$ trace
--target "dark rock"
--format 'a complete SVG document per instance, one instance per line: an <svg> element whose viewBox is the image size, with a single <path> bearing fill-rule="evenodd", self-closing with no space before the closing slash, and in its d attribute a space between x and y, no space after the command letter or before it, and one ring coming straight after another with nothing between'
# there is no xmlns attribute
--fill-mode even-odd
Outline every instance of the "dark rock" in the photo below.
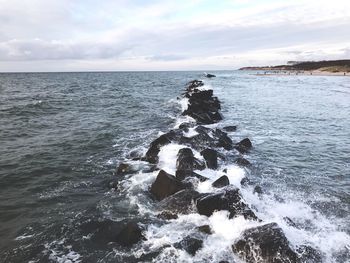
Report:
<svg viewBox="0 0 350 263"><path fill-rule="evenodd" d="M212 186L216 188L221 188L226 186L230 184L228 177L225 175L222 176L212 183Z"/></svg>
<svg viewBox="0 0 350 263"><path fill-rule="evenodd" d="M183 189L184 189L184 185L179 180L175 178L175 176L169 174L162 170L161 170L158 175L155 181L152 185L150 191L156 198L157 200L161 200Z"/></svg>
<svg viewBox="0 0 350 263"><path fill-rule="evenodd" d="M192 150L189 148L183 148L179 150L178 155L176 166L176 169L179 170L186 171L201 170L205 169L205 167L204 163L194 157Z"/></svg>
<svg viewBox="0 0 350 263"><path fill-rule="evenodd" d="M200 152L200 153L204 158L206 162L208 168L211 169L217 169L218 165L217 158L218 158L218 154L216 150L210 149L208 148Z"/></svg>
<svg viewBox="0 0 350 263"><path fill-rule="evenodd" d="M202 248L203 244L203 241L199 239L188 236L178 243L175 243L174 246L176 248L182 249L184 250L191 255L194 256L198 250Z"/></svg>
<svg viewBox="0 0 350 263"><path fill-rule="evenodd" d="M203 182L209 179L199 174L192 171L186 170L177 170L175 175L177 179L181 180L181 181L185 179L191 177L196 178L201 182Z"/></svg>
<svg viewBox="0 0 350 263"><path fill-rule="evenodd" d="M235 242L232 246L233 252L237 254L241 259L248 263L254 263L258 262L265 263L291 263L298 262L298 258L296 253L290 248L289 243L282 230L276 223L272 223L249 229L243 232L243 233L239 240Z"/></svg>
<svg viewBox="0 0 350 263"><path fill-rule="evenodd" d="M177 132L172 130L167 133L162 135L153 141L152 142L150 145L150 147L146 153L145 157L143 158L147 161L151 163L157 163L158 161L158 154L160 151L161 147L165 145L170 144L172 140L174 140L180 136L182 135L179 131Z"/></svg>
<svg viewBox="0 0 350 263"><path fill-rule="evenodd" d="M198 213L202 215L210 216L216 211L226 210L230 212L229 217L232 218L239 215L243 215L247 219L251 219L256 220L258 219L251 209L244 203L240 194L239 189L235 188L227 189L221 192L215 193L203 194L199 196L196 200L196 205Z"/></svg>
<svg viewBox="0 0 350 263"><path fill-rule="evenodd" d="M116 174L117 175L124 175L129 174L134 172L131 165L126 163L120 163L117 169Z"/></svg>
<svg viewBox="0 0 350 263"><path fill-rule="evenodd" d="M236 159L235 162L237 165L245 167L243 166L250 166L251 164L248 160L242 157L240 157Z"/></svg>
<svg viewBox="0 0 350 263"><path fill-rule="evenodd" d="M137 243L141 240L145 238L144 237L142 234L142 231L138 224L134 222L128 222L124 227L117 235L116 238L116 242L124 246L132 246L132 245Z"/></svg>
<svg viewBox="0 0 350 263"><path fill-rule="evenodd" d="M215 129L215 130L212 134L216 136L218 139L217 147L222 147L226 150L230 150L233 149L233 144L232 140L228 137L227 133L224 132L219 129Z"/></svg>
<svg viewBox="0 0 350 263"><path fill-rule="evenodd" d="M305 263L321 263L323 262L322 255L319 251L314 248L310 246L305 245L301 245L303 246L298 247L296 251L298 253L300 262Z"/></svg>
<svg viewBox="0 0 350 263"><path fill-rule="evenodd" d="M225 126L227 127L223 127L223 131L224 130L228 132L233 132L237 130L237 126Z"/></svg>
<svg viewBox="0 0 350 263"><path fill-rule="evenodd" d="M157 215L157 218L166 220L177 219L178 217L178 215L173 213L169 211L165 211L161 212L161 213Z"/></svg>
<svg viewBox="0 0 350 263"><path fill-rule="evenodd" d="M217 76L213 74L209 74L209 73L205 75L207 78L212 78Z"/></svg>
<svg viewBox="0 0 350 263"><path fill-rule="evenodd" d="M240 183L242 186L246 186L250 184L251 183L250 180L246 177L242 178L242 179Z"/></svg>
<svg viewBox="0 0 350 263"><path fill-rule="evenodd" d="M252 147L252 145L251 141L247 138L244 139L238 143L236 144L234 148L239 151L239 152L243 154L248 152Z"/></svg>
<svg viewBox="0 0 350 263"><path fill-rule="evenodd" d="M184 189L162 200L158 205L160 210L163 210L168 211L174 214L188 214L195 211L195 206L193 200L197 198L199 194L198 192L192 189Z"/></svg>
<svg viewBox="0 0 350 263"><path fill-rule="evenodd" d="M299 227L297 225L291 218L287 217L283 217L283 219L288 225L299 229Z"/></svg>
<svg viewBox="0 0 350 263"><path fill-rule="evenodd" d="M83 222L80 226L80 228L82 235L87 236L87 235L91 236L90 240L98 246L105 246L107 243L116 241L116 235L121 231L123 227L122 223L110 220L102 220L104 221L96 220L90 220L87 222Z"/></svg>
<svg viewBox="0 0 350 263"><path fill-rule="evenodd" d="M259 195L263 194L263 192L261 186L257 185L257 187L256 185L253 191L253 193L257 193Z"/></svg>
<svg viewBox="0 0 350 263"><path fill-rule="evenodd" d="M212 232L211 229L209 225L204 225L197 227L197 229L198 231L209 235L213 233Z"/></svg>
<svg viewBox="0 0 350 263"><path fill-rule="evenodd" d="M119 185L118 181L113 181L115 180L111 181L108 183L108 188L111 189L117 189L118 187L118 183Z"/></svg>

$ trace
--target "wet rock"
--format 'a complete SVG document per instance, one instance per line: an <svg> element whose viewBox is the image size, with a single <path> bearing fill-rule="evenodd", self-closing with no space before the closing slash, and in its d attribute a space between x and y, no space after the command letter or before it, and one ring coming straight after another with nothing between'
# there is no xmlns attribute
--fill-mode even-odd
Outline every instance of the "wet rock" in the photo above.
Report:
<svg viewBox="0 0 350 263"><path fill-rule="evenodd" d="M172 140L175 140L182 136L182 132L180 131L174 131L172 130L167 133L162 135L153 141L152 142L144 158L143 159L151 163L157 163L158 161L158 154L160 151L161 147L171 143Z"/></svg>
<svg viewBox="0 0 350 263"><path fill-rule="evenodd" d="M321 263L323 262L322 255L319 251L314 248L310 246L305 245L301 245L303 246L298 247L296 251L298 254L300 262L305 263Z"/></svg>
<svg viewBox="0 0 350 263"><path fill-rule="evenodd" d="M257 193L259 195L263 194L263 192L261 186L257 185L257 187L256 185L253 191L253 193Z"/></svg>
<svg viewBox="0 0 350 263"><path fill-rule="evenodd" d="M128 222L123 228L117 235L116 238L116 242L124 246L132 246L132 245L137 243L143 239L145 239L143 235L142 236L142 231L138 224L134 222Z"/></svg>
<svg viewBox="0 0 350 263"><path fill-rule="evenodd" d="M190 177L197 178L200 182L204 182L204 181L208 180L208 178L201 175L192 171L186 170L177 170L175 175L177 179L181 180L181 181L185 180L185 179Z"/></svg>
<svg viewBox="0 0 350 263"><path fill-rule="evenodd" d="M192 150L189 148L183 148L179 150L176 165L176 169L179 170L186 171L201 170L205 169L205 166L203 162L194 157Z"/></svg>
<svg viewBox="0 0 350 263"><path fill-rule="evenodd" d="M232 245L232 249L234 253L238 255L241 259L248 263L291 263L298 262L298 258L296 253L290 248L289 243L282 230L276 223L272 223L249 229L243 232L240 238Z"/></svg>
<svg viewBox="0 0 350 263"><path fill-rule="evenodd" d="M283 217L283 220L290 226L297 228L299 228L297 225L291 218L287 217Z"/></svg>
<svg viewBox="0 0 350 263"><path fill-rule="evenodd" d="M243 167L248 166L252 165L251 164L248 160L242 157L240 157L236 159L235 162L236 164Z"/></svg>
<svg viewBox="0 0 350 263"><path fill-rule="evenodd" d="M111 189L117 189L119 184L118 181L113 181L115 180L108 182L108 188Z"/></svg>
<svg viewBox="0 0 350 263"><path fill-rule="evenodd" d="M240 183L242 186L246 186L250 184L251 183L249 179L250 178L245 177L243 178L242 179Z"/></svg>
<svg viewBox="0 0 350 263"><path fill-rule="evenodd" d="M149 173L154 171L158 169L157 168L156 165L147 163L145 162L136 162L132 163L121 163L118 167L116 173L117 176L130 174L138 172Z"/></svg>
<svg viewBox="0 0 350 263"><path fill-rule="evenodd" d="M116 174L117 175L124 175L129 174L134 172L131 165L126 163L120 163L117 169Z"/></svg>
<svg viewBox="0 0 350 263"><path fill-rule="evenodd" d="M198 197L199 193L196 191L192 189L184 189L162 200L158 205L160 210L163 210L168 211L174 214L188 214L195 211L195 206L193 200Z"/></svg>
<svg viewBox="0 0 350 263"><path fill-rule="evenodd" d="M217 169L218 165L217 158L218 158L218 154L216 150L210 149L208 148L200 152L201 156L202 155L206 162L208 168L211 169Z"/></svg>
<svg viewBox="0 0 350 263"><path fill-rule="evenodd" d="M205 75L207 78L212 78L217 76L213 74L209 74L209 73Z"/></svg>
<svg viewBox="0 0 350 263"><path fill-rule="evenodd" d="M184 250L191 255L194 256L198 250L202 248L203 244L203 241L199 239L192 237L188 236L178 243L175 243L174 246L176 248L182 249Z"/></svg>
<svg viewBox="0 0 350 263"><path fill-rule="evenodd" d="M166 220L177 219L178 217L178 215L169 211L164 211L160 213L157 216L157 218Z"/></svg>
<svg viewBox="0 0 350 263"><path fill-rule="evenodd" d="M248 205L244 203L240 194L239 189L235 188L230 188L217 193L202 194L195 200L198 213L202 215L210 216L216 211L226 210L229 211L229 218L235 217L239 215L243 215L246 219L259 220L254 213L249 207Z"/></svg>
<svg viewBox="0 0 350 263"><path fill-rule="evenodd" d="M244 139L238 143L236 144L234 148L239 151L239 152L243 154L248 152L252 147L252 145L251 141L247 138Z"/></svg>
<svg viewBox="0 0 350 263"><path fill-rule="evenodd" d="M222 188L230 184L228 177L225 175L222 176L212 183L212 186L216 188Z"/></svg>
<svg viewBox="0 0 350 263"><path fill-rule="evenodd" d="M227 133L224 132L219 129L214 129L216 130L212 133L216 138L217 136L218 140L217 147L221 147L225 149L225 150L229 150L233 149L233 144L232 140L228 137Z"/></svg>
<svg viewBox="0 0 350 263"><path fill-rule="evenodd" d="M209 225L203 225L198 227L197 226L197 230L202 233L209 235L213 233L212 232L211 229Z"/></svg>
<svg viewBox="0 0 350 263"><path fill-rule="evenodd" d="M152 185L150 191L155 197L157 200L161 200L183 189L184 189L184 185L179 180L175 178L175 176L169 174L162 170L161 170L158 175L155 181Z"/></svg>
<svg viewBox="0 0 350 263"><path fill-rule="evenodd" d="M107 243L116 241L116 236L121 230L123 226L123 224L122 223L106 219L102 221L98 220L90 220L81 224L80 227L82 235L87 236L87 235L91 236L90 240L98 246L105 246Z"/></svg>
<svg viewBox="0 0 350 263"><path fill-rule="evenodd" d="M229 132L233 132L237 130L237 126L227 126L222 128L224 129L222 130Z"/></svg>

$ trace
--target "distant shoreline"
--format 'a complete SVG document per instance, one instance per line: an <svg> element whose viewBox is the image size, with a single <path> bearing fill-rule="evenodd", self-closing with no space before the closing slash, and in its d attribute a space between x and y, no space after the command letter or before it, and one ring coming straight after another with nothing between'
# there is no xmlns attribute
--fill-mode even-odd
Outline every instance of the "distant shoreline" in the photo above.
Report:
<svg viewBox="0 0 350 263"><path fill-rule="evenodd" d="M260 71L262 70L258 70L261 72L258 72L252 75L261 76L341 76L350 77L350 72L335 72L316 70L305 71L285 70L278 71L274 70L267 70L263 72Z"/></svg>
<svg viewBox="0 0 350 263"><path fill-rule="evenodd" d="M322 75L327 76L346 76L350 75L350 60L334 60L330 61L318 61L296 62L288 62L288 65L267 66L259 67L245 67L238 69L241 70L260 71L264 71L264 74L256 73L259 75L314 75L318 76Z"/></svg>

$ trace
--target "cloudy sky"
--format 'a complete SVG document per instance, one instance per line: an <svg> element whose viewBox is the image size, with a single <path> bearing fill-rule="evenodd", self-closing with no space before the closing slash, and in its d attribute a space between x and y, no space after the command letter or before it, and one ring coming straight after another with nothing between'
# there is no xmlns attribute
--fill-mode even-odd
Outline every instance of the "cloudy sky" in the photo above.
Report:
<svg viewBox="0 0 350 263"><path fill-rule="evenodd" d="M289 60L310 60L350 58L350 0L296 0L292 1L268 0L116 0L0 0L0 71L74 71L97 70L146 70L233 69L243 66L254 65L265 65L283 63Z"/></svg>

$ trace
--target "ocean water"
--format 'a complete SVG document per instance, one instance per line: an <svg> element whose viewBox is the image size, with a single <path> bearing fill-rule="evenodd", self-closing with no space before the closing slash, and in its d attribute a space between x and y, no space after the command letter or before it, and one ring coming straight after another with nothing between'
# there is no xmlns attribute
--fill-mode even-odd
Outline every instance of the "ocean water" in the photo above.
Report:
<svg viewBox="0 0 350 263"><path fill-rule="evenodd" d="M203 79L202 72L113 72L107 73L26 73L0 74L0 262L134 262L147 261L143 254L161 251L153 260L157 262L217 262L224 260L240 262L229 247L245 229L261 224L239 217L229 220L225 212L216 212L209 218L196 214L184 215L166 223L156 219L156 202L151 199L148 190L158 172L142 173L119 177L113 175L117 165L133 151L145 152L150 142L162 133L180 124L185 119L179 115L187 103L179 98L186 83L193 79ZM249 136L255 148L245 157L253 164L251 170L224 163L220 169L227 168L230 182L239 187L245 200L264 222L278 222L294 249L301 245L310 245L320 251L324 262L350 262L350 77L301 76L256 76L253 72L231 71L217 71L216 78L204 80L207 88L212 88L221 101L224 120L214 126L238 125L237 132L228 133L234 142ZM112 220L121 224L131 219L136 220L143 226L146 240L129 249L105 242L103 237L94 238L93 222ZM172 246L197 227L208 223L214 232L204 240L203 247L194 257ZM170 173L174 172L177 151L184 146L171 144L161 148L159 166ZM264 190L261 197L253 193L253 186L242 187L239 183L245 176ZM201 173L213 180L219 176L219 171L206 170ZM198 184L197 191L204 192L213 190L208 182ZM108 184L112 179L120 182L117 190L109 189ZM286 223L284 217L288 217L296 224L292 227Z"/></svg>

